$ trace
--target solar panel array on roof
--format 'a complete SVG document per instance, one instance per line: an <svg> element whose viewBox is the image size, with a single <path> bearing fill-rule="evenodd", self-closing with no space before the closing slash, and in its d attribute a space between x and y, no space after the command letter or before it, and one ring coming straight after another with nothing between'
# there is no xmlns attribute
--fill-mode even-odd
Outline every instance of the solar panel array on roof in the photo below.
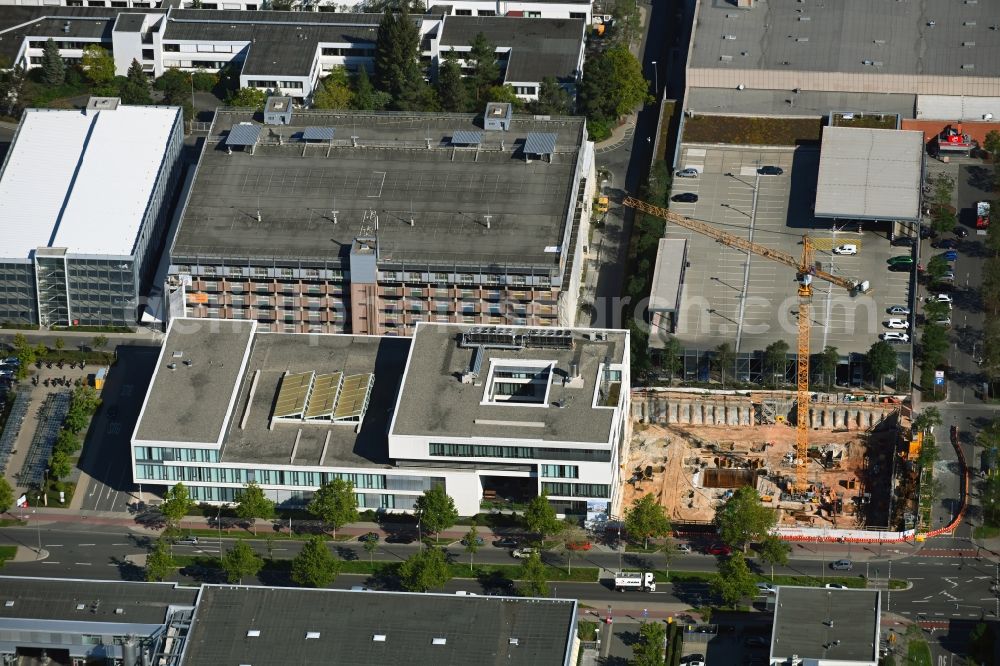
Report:
<svg viewBox="0 0 1000 666"><path fill-rule="evenodd" d="M454 145L479 145L482 140L482 132L463 130L458 130L453 132L451 142Z"/></svg>
<svg viewBox="0 0 1000 666"><path fill-rule="evenodd" d="M315 378L312 392L305 415L306 419L319 418L328 419L332 417L333 412L340 394L343 376L341 372L320 375Z"/></svg>
<svg viewBox="0 0 1000 666"><path fill-rule="evenodd" d="M344 379L342 390L333 415L334 420L341 421L348 420L357 421L364 417L371 391L373 376L370 372L362 374L349 376Z"/></svg>
<svg viewBox="0 0 1000 666"><path fill-rule="evenodd" d="M312 388L314 373L310 372L288 374L283 377L275 407L274 414L275 418L286 418L299 416L303 414Z"/></svg>
<svg viewBox="0 0 1000 666"><path fill-rule="evenodd" d="M526 139L524 147L524 152L529 154L538 155L549 155L554 154L557 136L557 133L549 133L529 132Z"/></svg>
<svg viewBox="0 0 1000 666"><path fill-rule="evenodd" d="M232 127L226 141L226 145L231 146L255 146L259 138L261 127L251 122L241 122Z"/></svg>
<svg viewBox="0 0 1000 666"><path fill-rule="evenodd" d="M303 132L302 138L307 141L316 140L325 141L329 141L333 140L335 132L335 128L331 127L319 127L313 126L311 127L306 127Z"/></svg>

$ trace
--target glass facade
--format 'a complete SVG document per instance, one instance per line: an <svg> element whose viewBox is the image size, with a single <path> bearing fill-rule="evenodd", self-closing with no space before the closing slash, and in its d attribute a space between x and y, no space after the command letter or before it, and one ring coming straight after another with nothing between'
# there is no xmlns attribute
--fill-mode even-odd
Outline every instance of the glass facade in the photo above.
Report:
<svg viewBox="0 0 1000 666"><path fill-rule="evenodd" d="M196 462L218 462L218 451L213 449L175 448L136 446L134 450L134 455L137 462L145 462L150 461L154 462L169 461Z"/></svg>
<svg viewBox="0 0 1000 666"><path fill-rule="evenodd" d="M429 446L429 456L481 458L538 459L561 460L569 460L593 462L610 462L611 450L583 449L568 449L545 447L526 447L437 443L431 442Z"/></svg>
<svg viewBox="0 0 1000 666"><path fill-rule="evenodd" d="M0 323L33 324L38 324L38 315L36 307L35 281L33 268L30 263L15 263L0 263Z"/></svg>
<svg viewBox="0 0 1000 666"><path fill-rule="evenodd" d="M80 325L110 325L125 326L134 324L136 319L137 297L137 288L134 263L129 257L113 259L72 259L67 260L69 297L72 319Z"/></svg>
<svg viewBox="0 0 1000 666"><path fill-rule="evenodd" d="M551 478L572 478L574 479L579 477L579 468L575 465L555 465L545 464L540 466L540 476Z"/></svg>
<svg viewBox="0 0 1000 666"><path fill-rule="evenodd" d="M410 510L414 509L417 496L371 493L358 493L356 497L359 509L388 510ZM241 489L233 488L202 486L188 486L190 497L197 502L215 502L232 503L236 502L236 494ZM278 503L284 505L306 505L312 498L314 492L303 490L291 490L268 494L276 494Z"/></svg>
<svg viewBox="0 0 1000 666"><path fill-rule="evenodd" d="M547 482L542 482L542 492L547 495L570 497L585 497L606 498L610 497L610 486L605 484L566 483Z"/></svg>

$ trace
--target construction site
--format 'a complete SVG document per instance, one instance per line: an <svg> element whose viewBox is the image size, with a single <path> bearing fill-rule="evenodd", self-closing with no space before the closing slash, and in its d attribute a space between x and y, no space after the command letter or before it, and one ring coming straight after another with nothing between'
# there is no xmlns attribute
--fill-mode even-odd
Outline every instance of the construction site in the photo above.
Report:
<svg viewBox="0 0 1000 666"><path fill-rule="evenodd" d="M904 528L902 523L912 520L914 499L898 495L901 489L911 488L908 460L916 454L909 442L909 409L893 397L856 394L814 394L806 417L809 428L808 454L804 460L797 455L795 391L728 392L668 390L637 391L633 395L634 430L626 470L625 506L651 492L667 510L667 515L675 526L711 523L717 507L742 486L756 487L763 503L777 509L779 527L802 527L856 530Z"/></svg>

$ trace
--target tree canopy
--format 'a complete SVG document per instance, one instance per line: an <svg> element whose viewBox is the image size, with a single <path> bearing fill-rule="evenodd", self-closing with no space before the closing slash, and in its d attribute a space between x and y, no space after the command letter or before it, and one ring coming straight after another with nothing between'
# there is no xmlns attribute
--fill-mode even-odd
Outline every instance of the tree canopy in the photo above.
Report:
<svg viewBox="0 0 1000 666"><path fill-rule="evenodd" d="M261 488L256 483L252 482L236 493L236 514L240 519L249 521L256 536L256 519L271 519L275 513L275 507L274 502L267 498Z"/></svg>
<svg viewBox="0 0 1000 666"><path fill-rule="evenodd" d="M60 86L65 82L66 72L66 64L59 53L59 49L52 38L48 38L44 44L41 67L42 71L42 80L46 85L55 86Z"/></svg>
<svg viewBox="0 0 1000 666"><path fill-rule="evenodd" d="M244 108L251 108L259 111L264 109L267 97L267 93L256 88L248 87L242 87L231 93L227 101L230 106Z"/></svg>
<svg viewBox="0 0 1000 666"><path fill-rule="evenodd" d="M439 64L436 86L439 102L443 110L451 112L465 112L469 106L469 98L468 89L462 75L462 71L452 53Z"/></svg>
<svg viewBox="0 0 1000 666"><path fill-rule="evenodd" d="M416 500L415 511L418 521L424 530L435 534L454 525L459 516L453 500L445 491L444 487L439 484L435 484Z"/></svg>
<svg viewBox="0 0 1000 666"><path fill-rule="evenodd" d="M666 627L662 622L641 622L639 633L639 640L632 644L633 657L629 662L630 666L664 666L665 662Z"/></svg>
<svg viewBox="0 0 1000 666"><path fill-rule="evenodd" d="M81 66L90 81L97 85L107 84L113 81L116 75L114 59L110 52L97 44L89 44L82 51Z"/></svg>
<svg viewBox="0 0 1000 666"><path fill-rule="evenodd" d="M520 588L521 594L525 596L540 597L548 596L549 591L545 567L541 560L539 553L535 551L522 561L521 567L518 578L523 582Z"/></svg>
<svg viewBox="0 0 1000 666"><path fill-rule="evenodd" d="M377 89L388 93L396 110L419 110L421 101L425 94L426 85L419 63L419 47L420 37L418 28L411 18L404 3L401 11L397 14L387 6L377 30L374 63L374 82Z"/></svg>
<svg viewBox="0 0 1000 666"><path fill-rule="evenodd" d="M146 557L145 568L145 580L152 582L161 581L169 575L176 566L174 559L169 548L169 544L162 538L155 541L152 548Z"/></svg>
<svg viewBox="0 0 1000 666"><path fill-rule="evenodd" d="M665 537L669 535L671 530L671 524L665 513L665 508L658 502L653 494L649 493L635 500L632 507L626 510L625 519L625 525L630 538L643 541L644 547L648 549L648 540L652 537Z"/></svg>
<svg viewBox="0 0 1000 666"><path fill-rule="evenodd" d="M180 481L166 491L163 502L159 506L160 512L168 522L174 525L178 524L183 517L193 508L194 502L190 497L188 489Z"/></svg>
<svg viewBox="0 0 1000 666"><path fill-rule="evenodd" d="M14 504L14 490L10 483L2 476L0 476L0 514L7 512Z"/></svg>
<svg viewBox="0 0 1000 666"><path fill-rule="evenodd" d="M589 60L585 69L580 91L582 107L589 119L612 123L649 100L649 84L643 75L640 63L625 45L611 47L595 58Z"/></svg>
<svg viewBox="0 0 1000 666"><path fill-rule="evenodd" d="M788 564L791 547L789 544L774 535L768 535L762 540L759 553L762 561L770 565L771 569L771 576L773 580L775 566L784 566Z"/></svg>
<svg viewBox="0 0 1000 666"><path fill-rule="evenodd" d="M342 66L337 66L332 68L329 74L323 78L313 94L312 107L316 109L351 109L354 95L346 68Z"/></svg>
<svg viewBox="0 0 1000 666"><path fill-rule="evenodd" d="M222 565L227 574L228 582L242 584L243 578L248 578L257 575L263 566L263 559L256 553L252 547L242 540L238 540L222 558Z"/></svg>
<svg viewBox="0 0 1000 666"><path fill-rule="evenodd" d="M405 590L415 592L425 592L430 589L439 587L445 584L451 577L448 563L443 551L438 548L427 548L416 552L399 565L399 574L400 582Z"/></svg>
<svg viewBox="0 0 1000 666"><path fill-rule="evenodd" d="M557 533L563 528L563 524L558 519L554 508L549 502L547 496L543 493L530 501L524 513L524 522L529 531L538 534L543 538Z"/></svg>
<svg viewBox="0 0 1000 666"><path fill-rule="evenodd" d="M465 55L466 62L471 65L472 72L468 78L472 91L472 96L478 106L485 101L490 88L498 82L500 75L500 69L496 59L496 46L486 37L484 33L480 32L472 40L469 53Z"/></svg>
<svg viewBox="0 0 1000 666"><path fill-rule="evenodd" d="M867 353L866 358L869 369L870 368L874 378L878 379L881 389L884 382L885 375L895 371L897 367L897 355L893 346L884 340L880 340L871 345Z"/></svg>
<svg viewBox="0 0 1000 666"><path fill-rule="evenodd" d="M760 497L756 489L748 485L736 490L732 496L721 506L717 509L714 521L722 540L731 547L745 550L750 543L764 539L775 526L777 518L774 510L761 504Z"/></svg>
<svg viewBox="0 0 1000 666"><path fill-rule="evenodd" d="M732 606L736 605L739 601L756 593L756 582L747 564L745 557L742 552L737 551L720 563L718 573L713 576L711 582L712 591L723 599L726 604Z"/></svg>
<svg viewBox="0 0 1000 666"><path fill-rule="evenodd" d="M345 525L358 521L357 498L352 482L336 478L318 488L308 506L309 512L323 521L324 525L332 527L335 536L336 530Z"/></svg>
<svg viewBox="0 0 1000 666"><path fill-rule="evenodd" d="M314 534L303 546L298 555L292 560L291 569L291 579L299 585L314 587L324 587L333 582L338 572L338 563L322 537Z"/></svg>
<svg viewBox="0 0 1000 666"><path fill-rule="evenodd" d="M540 115L559 116L571 114L573 109L573 99L569 92L553 77L545 77L541 81L537 100L529 104L531 112Z"/></svg>

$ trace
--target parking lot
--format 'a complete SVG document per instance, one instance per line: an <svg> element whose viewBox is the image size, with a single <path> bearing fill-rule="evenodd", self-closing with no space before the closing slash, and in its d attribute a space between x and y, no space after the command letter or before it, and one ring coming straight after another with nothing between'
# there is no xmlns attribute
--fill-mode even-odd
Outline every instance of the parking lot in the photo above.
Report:
<svg viewBox="0 0 1000 666"><path fill-rule="evenodd" d="M889 306L909 304L910 272L889 272L886 261L891 257L909 253L909 247L891 247L885 231L859 231L856 225L834 227L829 220L817 220L812 213L820 151L811 147L762 149L683 146L678 168L698 168L698 178L674 178L673 193L693 192L699 196L695 203L671 202L671 210L796 257L801 255L801 236L807 232L814 241L816 260L822 269L848 279L870 281L873 290L866 296L853 297L840 287L820 281L814 281L812 349L820 352L826 345L837 347L841 354L867 351L883 331ZM779 263L724 246L691 231L668 225L667 236L688 239L688 262L676 337L689 349L710 350L727 341L738 352L754 352L781 338L794 352L797 329L797 287L794 270ZM835 256L830 250L845 242L859 246L856 256ZM768 165L780 166L782 175L760 175L757 168Z"/></svg>

